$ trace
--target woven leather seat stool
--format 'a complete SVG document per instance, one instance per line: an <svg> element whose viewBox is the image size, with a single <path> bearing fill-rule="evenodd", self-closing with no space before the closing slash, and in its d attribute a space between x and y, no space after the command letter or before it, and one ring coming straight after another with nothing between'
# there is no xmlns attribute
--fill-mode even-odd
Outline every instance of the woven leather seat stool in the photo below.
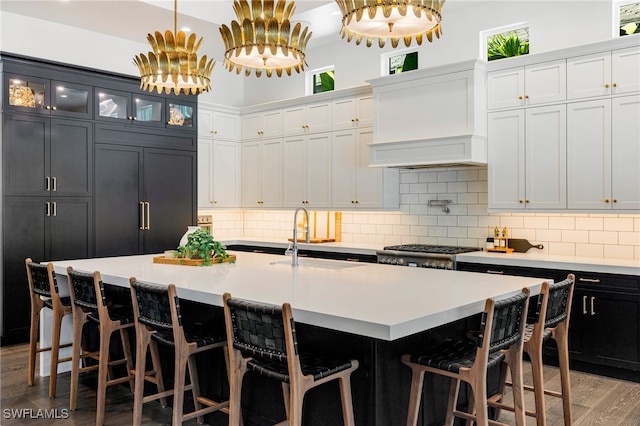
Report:
<svg viewBox="0 0 640 426"><path fill-rule="evenodd" d="M315 353L309 354L299 353L295 327L289 303L279 306L253 303L245 300L232 298L228 292L223 295L230 367L230 426L239 426L241 422L241 399L243 376L249 371L280 381L283 389L285 409L288 421L278 423L293 426L300 426L302 421L302 412L304 396L308 390L335 379L339 380L344 426L354 426L350 376L358 367L358 361L330 359Z"/></svg>
<svg viewBox="0 0 640 426"><path fill-rule="evenodd" d="M531 322L526 325L523 350L530 358L533 380L533 386L525 385L524 388L534 392L535 400L535 411L525 411L526 415L536 418L537 426L546 426L545 404L544 395L562 398L564 421L565 426L571 426L571 400L569 374L568 330L575 278L572 273L564 280L555 284L543 283L534 315ZM561 387L561 392L553 391L545 389L543 375L543 346L550 338L557 342ZM501 380L502 385L498 393L489 399L489 404L499 409L502 408L513 411L513 407L502 403L505 379L504 374Z"/></svg>
<svg viewBox="0 0 640 426"><path fill-rule="evenodd" d="M491 299L486 300L479 331L475 339L470 338L462 340L447 340L424 353L414 355L406 354L402 356L401 361L412 369L412 378L407 421L407 426L415 426L417 423L425 371L451 378L446 420L446 425L454 425L454 417L460 417L475 422L479 426L485 426L489 424L502 424L488 419L487 398L487 368L504 363L510 367L512 378L516 417L516 426L525 425L522 373L522 357L523 337L530 291L525 287L519 294L510 298L498 301ZM456 408L461 380L469 384L471 391L468 412L460 412Z"/></svg>
<svg viewBox="0 0 640 426"><path fill-rule="evenodd" d="M31 313L30 336L27 385L34 386L36 354L50 350L49 398L54 398L56 394L58 364L71 361L71 357L59 358L59 349L71 346L71 343L60 345L61 326L64 316L72 313L70 297L60 297L56 278L52 264L43 265L34 262L29 257L25 261L31 298ZM44 307L52 310L52 324L51 347L38 347L38 341L40 314Z"/></svg>
<svg viewBox="0 0 640 426"><path fill-rule="evenodd" d="M172 425L177 426L190 419L197 417L199 423L203 423L203 415L216 411L229 412L229 401L218 402L205 397L200 394L196 361L193 355L204 351L221 348L223 352L226 345L225 335L212 336L201 330L192 330L188 324L183 324L180 308L180 304L175 285L162 286L138 281L132 276L130 283L136 329L136 373L133 416L133 425L141 424L143 404L160 398L163 406L165 396L174 395L173 402ZM175 348L175 366L174 389L165 391L161 384L160 375L158 393L144 397L143 373L145 369L147 350L151 347L152 359L156 356L158 343ZM184 392L190 389L192 393L195 410L190 413L183 413L184 399ZM190 377L190 385L185 385L187 369ZM225 350L225 359L228 363Z"/></svg>
<svg viewBox="0 0 640 426"><path fill-rule="evenodd" d="M99 272L88 273L75 271L68 266L67 275L70 289L73 312L73 341L71 383L70 410L74 411L77 407L77 401L79 381L79 373L98 369L96 416L96 426L103 426L105 417L106 391L109 386L129 381L132 392L134 388L133 362L127 330L133 327L133 314L130 308L119 306L109 306L105 294L105 289ZM100 336L99 351L84 351L82 347L82 332L83 326L88 320L98 323ZM110 344L111 336L115 331L119 331L125 358L118 360L110 360ZM117 365L126 365L126 376L118 378L112 378L113 374L110 368ZM80 367L82 358L91 358L97 360L99 364Z"/></svg>

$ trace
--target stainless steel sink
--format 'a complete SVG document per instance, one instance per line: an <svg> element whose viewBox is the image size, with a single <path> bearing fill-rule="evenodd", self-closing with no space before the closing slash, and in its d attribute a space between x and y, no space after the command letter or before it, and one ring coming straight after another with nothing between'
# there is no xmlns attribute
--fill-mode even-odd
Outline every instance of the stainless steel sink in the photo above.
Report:
<svg viewBox="0 0 640 426"><path fill-rule="evenodd" d="M297 267L306 268L340 269L350 268L355 267L361 266L362 265L356 262L339 261L322 259L304 258L299 258L298 261L299 263ZM288 260L277 261L269 263L272 265L281 265L292 266L292 262L290 258L286 259Z"/></svg>

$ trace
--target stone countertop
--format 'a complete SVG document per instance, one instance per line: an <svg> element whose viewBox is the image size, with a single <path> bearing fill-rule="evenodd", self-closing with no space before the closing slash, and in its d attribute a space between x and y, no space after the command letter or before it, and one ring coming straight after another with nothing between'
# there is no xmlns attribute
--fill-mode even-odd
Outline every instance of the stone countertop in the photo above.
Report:
<svg viewBox="0 0 640 426"><path fill-rule="evenodd" d="M229 292L235 297L279 305L287 301L291 304L296 321L317 326L383 340L391 341L482 312L486 298L502 299L518 293L522 287L530 287L532 295L538 293L543 279L506 276L421 268L398 267L387 265L308 258L301 258L299 267L291 267L291 258L287 256L230 251L237 256L237 263L197 267L153 263L153 255L132 256L60 261L54 262L56 273L65 275L67 266L84 271L99 270L105 283L129 288L129 277L135 276L139 280L159 284L175 283L181 298L222 307L222 293Z"/></svg>
<svg viewBox="0 0 640 426"><path fill-rule="evenodd" d="M534 268L555 269L584 272L607 273L630 275L640 275L640 259L627 259L592 257L568 256L564 256L536 253L532 250L526 253L512 253L508 254L491 252L474 252L457 255L456 260L460 262L528 267Z"/></svg>

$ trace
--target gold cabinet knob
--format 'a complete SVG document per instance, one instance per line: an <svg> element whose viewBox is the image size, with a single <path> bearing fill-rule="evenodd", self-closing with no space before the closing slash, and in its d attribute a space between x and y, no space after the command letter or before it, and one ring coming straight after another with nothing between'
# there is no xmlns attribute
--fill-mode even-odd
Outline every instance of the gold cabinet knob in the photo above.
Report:
<svg viewBox="0 0 640 426"><path fill-rule="evenodd" d="M525 200L525 203L530 203L530 200L526 199L528 200Z"/></svg>
<svg viewBox="0 0 640 426"><path fill-rule="evenodd" d="M612 85L613 88L617 87L617 85L618 84L614 83Z"/></svg>
<svg viewBox="0 0 640 426"><path fill-rule="evenodd" d="M609 88L609 84L605 84L604 86L605 88Z"/></svg>
<svg viewBox="0 0 640 426"><path fill-rule="evenodd" d="M617 203L618 200L614 198L612 201L613 203Z"/></svg>
<svg viewBox="0 0 640 426"><path fill-rule="evenodd" d="M214 131L212 130L209 131L211 132L209 133L214 134Z"/></svg>
<svg viewBox="0 0 640 426"><path fill-rule="evenodd" d="M518 202L521 204L525 203L524 202L521 198Z"/></svg>
<svg viewBox="0 0 640 426"><path fill-rule="evenodd" d="M605 199L604 201L605 203L609 203L611 201L609 199Z"/></svg>
<svg viewBox="0 0 640 426"><path fill-rule="evenodd" d="M48 110L52 109L51 108L51 106L47 105L46 108Z"/></svg>
<svg viewBox="0 0 640 426"><path fill-rule="evenodd" d="M57 111L57 107L55 106L51 108L55 111L56 109Z"/></svg>
<svg viewBox="0 0 640 426"><path fill-rule="evenodd" d="M357 118L354 120L357 122L360 120Z"/></svg>
<svg viewBox="0 0 640 426"><path fill-rule="evenodd" d="M519 96L518 99L521 100L524 98L521 96Z"/></svg>
<svg viewBox="0 0 640 426"><path fill-rule="evenodd" d="M525 95L525 99L529 99L529 96L527 95Z"/></svg>

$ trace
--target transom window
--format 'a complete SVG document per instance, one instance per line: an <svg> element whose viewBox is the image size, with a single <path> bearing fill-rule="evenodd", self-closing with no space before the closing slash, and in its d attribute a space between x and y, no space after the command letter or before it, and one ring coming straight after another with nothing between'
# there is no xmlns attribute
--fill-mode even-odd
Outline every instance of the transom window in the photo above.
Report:
<svg viewBox="0 0 640 426"><path fill-rule="evenodd" d="M492 29L481 32L481 50L480 57L489 61L497 60L515 56L525 55L529 54L530 45L529 42L529 26L525 23L521 23Z"/></svg>

